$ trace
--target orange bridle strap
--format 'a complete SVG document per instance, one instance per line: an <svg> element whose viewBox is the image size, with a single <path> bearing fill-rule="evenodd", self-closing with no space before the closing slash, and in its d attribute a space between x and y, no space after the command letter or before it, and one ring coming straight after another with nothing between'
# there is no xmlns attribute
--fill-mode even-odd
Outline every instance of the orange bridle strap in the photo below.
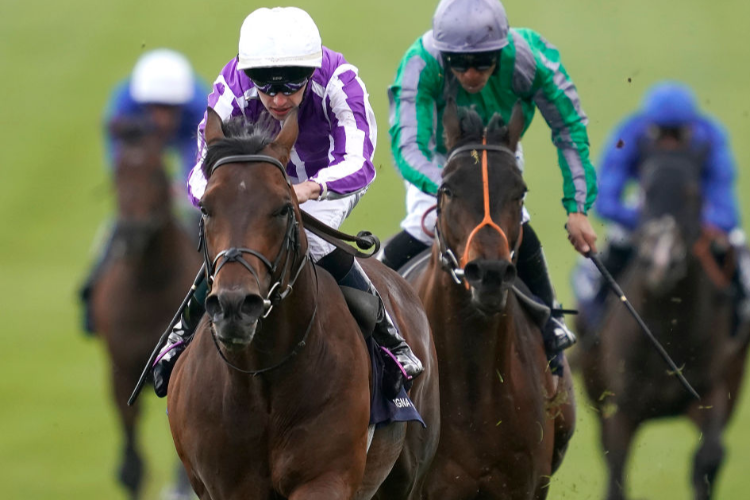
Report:
<svg viewBox="0 0 750 500"><path fill-rule="evenodd" d="M460 267L463 269L469 261L469 255L473 238L477 234L479 230L486 226L489 226L497 231L502 237L509 252L509 243L505 232L492 220L490 210L489 186L488 175L488 155L486 149L482 151L482 173L483 185L484 207L484 217L480 224L475 227L470 234L467 240L464 252L460 262ZM482 145L486 145L486 135L483 139Z"/></svg>

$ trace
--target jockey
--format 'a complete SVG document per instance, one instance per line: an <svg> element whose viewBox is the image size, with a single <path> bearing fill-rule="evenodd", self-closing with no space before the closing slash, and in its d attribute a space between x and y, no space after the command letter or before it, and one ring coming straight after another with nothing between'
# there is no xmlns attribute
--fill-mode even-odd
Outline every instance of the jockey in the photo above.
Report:
<svg viewBox="0 0 750 500"><path fill-rule="evenodd" d="M750 321L750 258L744 233L740 227L740 219L737 200L733 189L736 178L735 162L728 143L727 133L719 123L699 110L693 92L686 85L676 82L661 82L650 89L643 100L642 109L629 117L616 127L604 152L601 167L600 195L594 209L601 218L614 224L609 228L613 236L603 257L605 264L614 277L623 271L633 253L630 237L639 220L639 206L630 202L623 196L627 184L638 179L638 169L644 159L644 155L660 136L670 135L679 139L688 138L690 146L702 163L703 219L705 226L724 234L737 253L738 265L734 280L737 291L737 312L739 320Z"/></svg>
<svg viewBox="0 0 750 500"><path fill-rule="evenodd" d="M299 135L287 168L301 209L335 228L339 227L354 208L376 175L372 162L377 138L376 122L365 85L358 75L358 69L346 61L342 55L323 46L317 26L306 12L297 8L256 9L245 20L240 30L239 55L228 62L214 83L208 102L223 120L243 116L253 121L266 113L280 122L296 107L298 111ZM373 338L394 355L407 379L415 378L424 368L399 333L373 284L353 257L307 231L308 251L312 261L329 271L339 284L371 293L380 300L378 319ZM169 376L179 354L185 349L203 312L206 290L198 294L181 321L172 332L155 365L153 373L155 391L161 398L166 394ZM199 162L192 171L188 183L190 200L196 205L202 196L207 183L200 167L206 148L204 135L206 120L205 116L198 129L200 148ZM401 375L389 392L398 393L403 382Z"/></svg>
<svg viewBox="0 0 750 500"><path fill-rule="evenodd" d="M441 0L433 19L433 27L411 46L402 60L393 85L389 88L391 149L396 165L406 182L407 217L400 223L403 231L395 236L384 249L383 262L397 270L412 257L432 245L432 238L422 230L422 224L429 228L435 227L436 211L428 211L434 206L447 151L443 142L441 124L448 96L453 97L459 106L473 106L486 124L496 112L508 121L517 100L521 100L527 129L537 107L551 129L564 182L562 203L568 214L567 226L568 238L577 250L584 254L595 249L596 236L587 217L587 212L595 200L597 191L595 170L590 163L586 116L581 108L577 91L561 62L558 50L535 31L527 29L509 29L504 8L498 0ZM541 245L529 222L529 213L523 208L523 238L518 260L519 276L546 305L554 309L554 293ZM564 325L562 314L554 313L544 331L545 347L550 358L576 342L575 335ZM519 167L523 171L523 155L520 146L516 154Z"/></svg>
<svg viewBox="0 0 750 500"><path fill-rule="evenodd" d="M197 151L195 140L195 127L199 122L205 109L201 96L205 95L206 87L195 75L189 62L184 55L169 49L156 49L143 54L138 60L130 76L118 84L112 93L105 112L104 130L108 168L113 169L119 144L112 134L112 124L125 120L146 120L168 139L167 146L179 154L182 173L176 176L176 184L182 192L187 175L194 164ZM89 301L93 285L105 263L109 254L113 231L110 226L105 246L79 292L84 306L84 330L92 335L96 331L91 318ZM199 213L191 207L190 212Z"/></svg>

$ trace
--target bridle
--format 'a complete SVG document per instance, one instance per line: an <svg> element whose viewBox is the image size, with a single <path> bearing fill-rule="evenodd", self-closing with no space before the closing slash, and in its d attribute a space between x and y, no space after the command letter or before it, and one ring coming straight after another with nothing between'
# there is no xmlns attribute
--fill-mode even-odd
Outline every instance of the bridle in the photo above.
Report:
<svg viewBox="0 0 750 500"><path fill-rule="evenodd" d="M205 218L201 218L199 229L200 233L199 250L202 250L205 266L207 283L210 290L218 274L228 262L236 262L240 264L252 274L261 289L260 279L257 273L244 257L245 254L255 257L262 262L272 276L276 275L282 261L281 271L263 300L264 312L262 318L268 317L274 307L291 293L296 282L309 259L307 254L303 257L293 274L290 269L298 256L300 247L299 234L299 223L294 210L289 210L285 235L278 253L273 262L256 250L243 247L231 247L219 252L214 259L210 258L205 235ZM288 187L292 190L292 185L285 168L279 160L269 155L253 154L251 155L236 155L225 157L215 162L210 169L211 176L221 166L232 163L269 163L278 168L284 177ZM252 375L256 375L270 371L279 367L294 356L305 345L317 312L317 293L316 293L314 310L302 340L298 342L290 353L278 363L270 367L258 370L244 370L230 363L222 353L212 329L212 336L221 357L229 366L240 372ZM291 276L284 285L287 275Z"/></svg>
<svg viewBox="0 0 750 500"><path fill-rule="evenodd" d="M457 285L465 284L467 291L470 287L464 276L464 269L468 261L472 240L479 230L487 225L499 233L509 249L509 240L503 229L492 220L490 209L489 184L488 177L488 151L496 151L511 155L516 162L516 155L510 148L499 145L487 145L486 132L481 144L471 144L459 147L452 151L445 164L445 168L457 156L468 153L479 163L478 151L482 151L482 169L484 212L484 218L472 231L467 240L460 262L456 257L455 253L446 244L440 224L440 218L442 199L444 193L445 181L441 184L437 194L435 237L437 239L441 264ZM521 232L511 253L511 258L516 255L522 239Z"/></svg>
<svg viewBox="0 0 750 500"><path fill-rule="evenodd" d="M260 289L260 279L256 271L244 258L244 254L252 255L261 261L273 277L276 273L283 258L284 264L278 277L270 289L264 301L264 318L268 316L275 305L291 293L293 286L309 258L307 255L303 258L292 279L284 287L283 283L299 251L299 224L294 211L290 210L287 217L287 226L283 242L273 263L261 253L253 249L241 247L233 247L220 251L212 261L206 244L205 229L205 218L201 218L200 225L200 241L199 246L202 250L205 264L207 282L210 289L219 273L227 263L238 262L252 274ZM286 182L290 189L292 185L281 162L276 158L266 155L255 154L230 156L218 160L210 169L211 176L221 166L232 163L269 163L277 167L282 173Z"/></svg>

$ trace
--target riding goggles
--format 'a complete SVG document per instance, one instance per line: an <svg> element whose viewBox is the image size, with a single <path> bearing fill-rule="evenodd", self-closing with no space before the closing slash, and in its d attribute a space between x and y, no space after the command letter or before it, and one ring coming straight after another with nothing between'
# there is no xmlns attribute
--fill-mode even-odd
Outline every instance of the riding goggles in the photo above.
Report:
<svg viewBox="0 0 750 500"><path fill-rule="evenodd" d="M460 73L464 73L470 68L474 68L480 72L489 70L497 63L499 56L499 51L489 51L491 52L467 53L443 53L443 57L446 64L452 69Z"/></svg>
<svg viewBox="0 0 750 500"><path fill-rule="evenodd" d="M288 96L300 91L308 82L315 68L299 67L276 67L274 68L253 68L244 70L245 73L252 82L259 92L272 96L282 93L283 95Z"/></svg>

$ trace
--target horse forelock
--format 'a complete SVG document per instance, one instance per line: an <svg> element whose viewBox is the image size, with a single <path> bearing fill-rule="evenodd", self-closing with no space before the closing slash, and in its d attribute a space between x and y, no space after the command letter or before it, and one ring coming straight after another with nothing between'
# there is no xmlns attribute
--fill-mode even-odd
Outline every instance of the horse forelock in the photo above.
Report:
<svg viewBox="0 0 750 500"><path fill-rule="evenodd" d="M480 145L486 138L486 144L491 145L509 146L509 130L505 122L500 114L495 113L486 127L478 113L472 108L458 108L458 113L461 132L461 136L451 150L451 152L461 147L473 144ZM453 161L449 164L444 166L441 177L445 178L460 167L461 162ZM488 154L503 154L495 152L488 151ZM516 162L511 162L514 167Z"/></svg>
<svg viewBox="0 0 750 500"><path fill-rule="evenodd" d="M278 124L271 116L264 113L256 122L247 121L242 117L236 117L221 125L225 137L212 144L208 148L201 167L206 179L211 177L211 168L219 159L229 156L258 154L269 144L273 141L277 132Z"/></svg>

